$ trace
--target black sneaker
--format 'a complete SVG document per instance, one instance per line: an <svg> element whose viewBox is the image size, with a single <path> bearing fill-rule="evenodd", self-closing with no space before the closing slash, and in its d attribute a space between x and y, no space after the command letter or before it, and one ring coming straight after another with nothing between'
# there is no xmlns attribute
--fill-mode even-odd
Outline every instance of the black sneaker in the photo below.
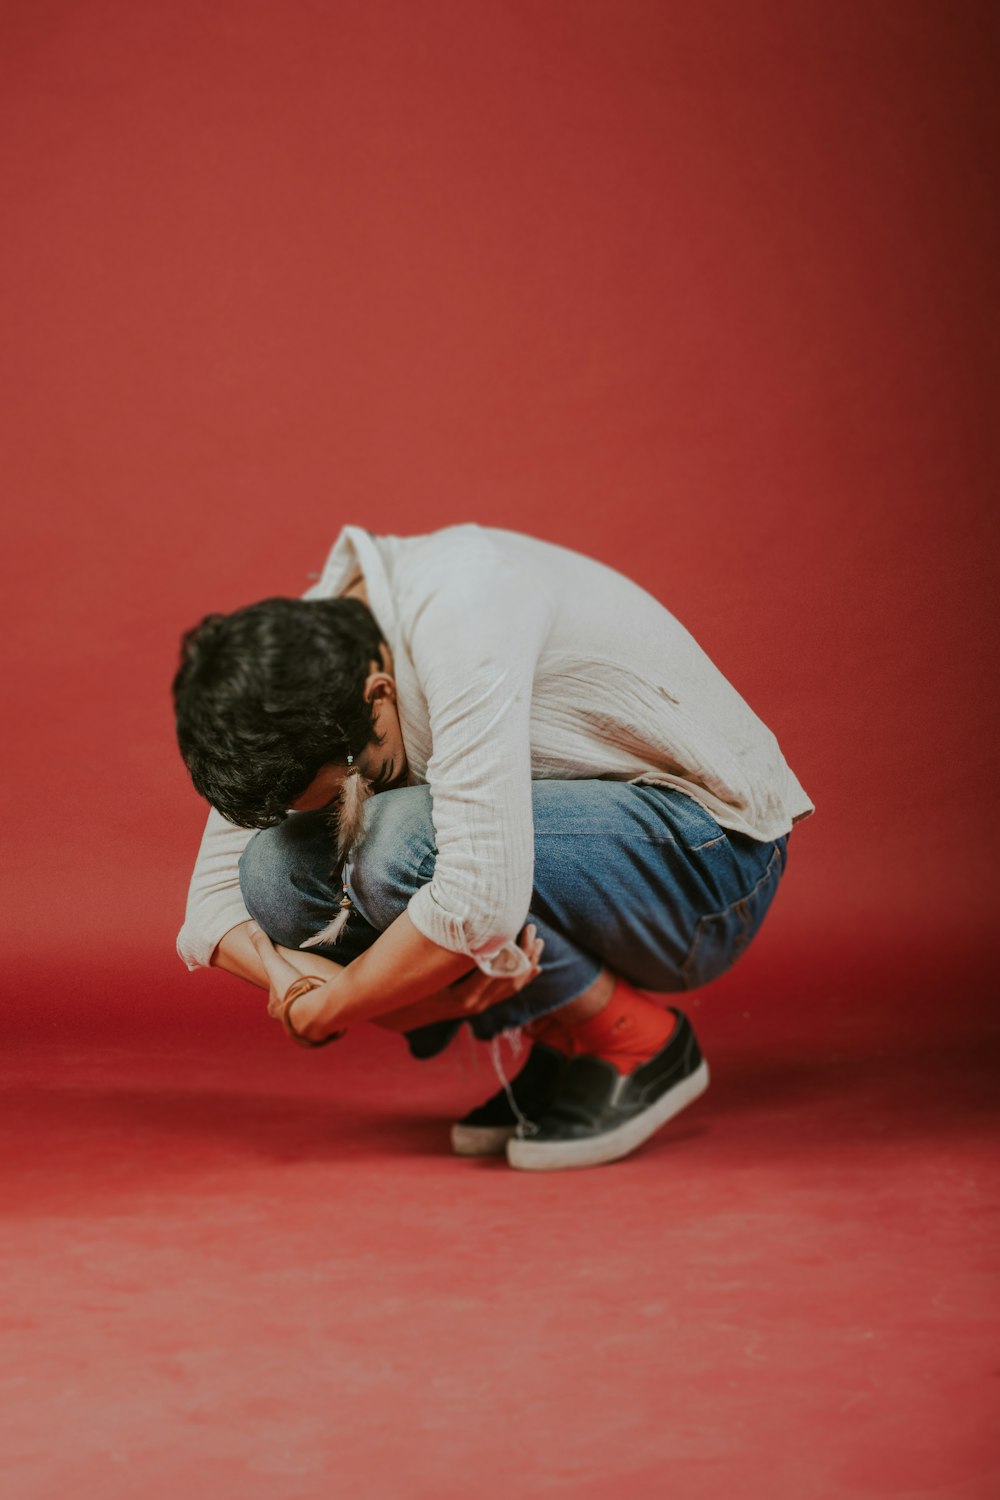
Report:
<svg viewBox="0 0 1000 1500"><path fill-rule="evenodd" d="M462 1020L451 1020L429 1024L405 1033L406 1040L412 1057L419 1060L430 1059L440 1054L451 1042L463 1024Z"/></svg>
<svg viewBox="0 0 1000 1500"><path fill-rule="evenodd" d="M461 1156L502 1155L508 1142L516 1133L518 1120L505 1090L501 1089L487 1101L470 1112L451 1128L452 1151ZM509 1085L521 1114L530 1121L540 1117L551 1095L557 1078L566 1058L556 1050L536 1043L532 1047L524 1066Z"/></svg>
<svg viewBox="0 0 1000 1500"><path fill-rule="evenodd" d="M543 1113L536 1118L535 1130L513 1130L507 1146L508 1162L515 1168L540 1171L600 1165L628 1155L707 1089L709 1071L687 1016L670 1006L679 1023L670 1038L652 1058L629 1075L622 1075L611 1063L595 1056L583 1055L568 1059Z"/></svg>

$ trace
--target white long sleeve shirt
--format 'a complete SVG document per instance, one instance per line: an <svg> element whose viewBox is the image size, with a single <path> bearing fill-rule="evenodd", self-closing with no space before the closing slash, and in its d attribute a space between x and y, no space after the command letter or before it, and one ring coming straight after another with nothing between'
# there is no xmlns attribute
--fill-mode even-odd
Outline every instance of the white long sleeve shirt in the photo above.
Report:
<svg viewBox="0 0 1000 1500"><path fill-rule="evenodd" d="M392 652L400 723L411 783L430 786L437 852L434 876L412 896L408 911L417 930L445 949L466 954L487 974L517 972L526 962L515 942L529 909L533 880L532 779L606 778L675 787L701 804L722 827L770 842L816 810L781 754L777 741L683 627L657 600L617 571L579 554L519 533L467 524L413 537L375 536L355 526L344 527L307 599L335 598L361 573L371 609ZM223 934L250 917L240 895L238 861L252 834L211 810L193 872L177 951L190 969L206 966Z"/></svg>

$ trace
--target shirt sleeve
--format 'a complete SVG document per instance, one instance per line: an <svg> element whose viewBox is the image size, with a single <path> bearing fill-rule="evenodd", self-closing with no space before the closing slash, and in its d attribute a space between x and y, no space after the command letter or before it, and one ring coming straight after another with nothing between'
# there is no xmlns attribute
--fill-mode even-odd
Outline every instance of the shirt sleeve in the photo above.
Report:
<svg viewBox="0 0 1000 1500"><path fill-rule="evenodd" d="M225 933L251 918L242 900L239 877L239 859L255 831L232 824L213 808L209 813L189 887L185 919L177 940L177 952L190 970L209 966L213 951Z"/></svg>
<svg viewBox="0 0 1000 1500"><path fill-rule="evenodd" d="M530 907L534 862L530 735L531 698L537 662L551 626L553 606L543 582L483 541L457 555L442 549L416 563L417 582L404 597L403 623L414 668L427 702L432 747L426 774L431 794L437 853L433 879L414 893L407 910L417 929L441 947L470 956L484 973L494 975L523 973L529 961L514 943Z"/></svg>

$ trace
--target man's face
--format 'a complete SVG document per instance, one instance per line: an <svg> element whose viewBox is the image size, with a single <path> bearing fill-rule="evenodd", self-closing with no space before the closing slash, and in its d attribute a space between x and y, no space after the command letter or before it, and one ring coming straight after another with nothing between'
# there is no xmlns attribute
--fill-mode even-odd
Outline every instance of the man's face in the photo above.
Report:
<svg viewBox="0 0 1000 1500"><path fill-rule="evenodd" d="M374 726L381 743L373 739L350 767L346 763L331 763L322 767L308 787L290 806L293 811L316 811L326 807L338 799L343 781L356 767L377 792L405 784L407 772L407 763L396 703L394 679L373 661L373 672L366 681L364 691L365 700L373 703Z"/></svg>

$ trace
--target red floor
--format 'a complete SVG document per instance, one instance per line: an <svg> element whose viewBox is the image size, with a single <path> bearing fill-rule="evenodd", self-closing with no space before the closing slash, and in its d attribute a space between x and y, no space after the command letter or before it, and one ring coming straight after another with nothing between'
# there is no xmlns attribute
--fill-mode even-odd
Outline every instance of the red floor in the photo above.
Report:
<svg viewBox="0 0 1000 1500"><path fill-rule="evenodd" d="M214 1026L155 1038L127 1026L100 1039L25 1039L9 1061L3 1178L8 1199L4 1390L9 1496L156 1500L156 1496L466 1500L471 1496L659 1496L807 1500L841 1496L983 1500L1000 1494L1000 1445L990 1433L997 1373L996 1068L952 988L946 1035L937 1003L947 976L929 971L904 1027L886 976L852 995L783 968L773 947L688 1002L714 1070L710 1093L630 1161L594 1171L535 1177L448 1156L448 1117L492 1089L487 1060L466 1051L417 1068L391 1039L363 1029L315 1058L288 1048L257 1014L237 1011L250 993L218 976L178 979L178 1005L218 995Z"/></svg>

